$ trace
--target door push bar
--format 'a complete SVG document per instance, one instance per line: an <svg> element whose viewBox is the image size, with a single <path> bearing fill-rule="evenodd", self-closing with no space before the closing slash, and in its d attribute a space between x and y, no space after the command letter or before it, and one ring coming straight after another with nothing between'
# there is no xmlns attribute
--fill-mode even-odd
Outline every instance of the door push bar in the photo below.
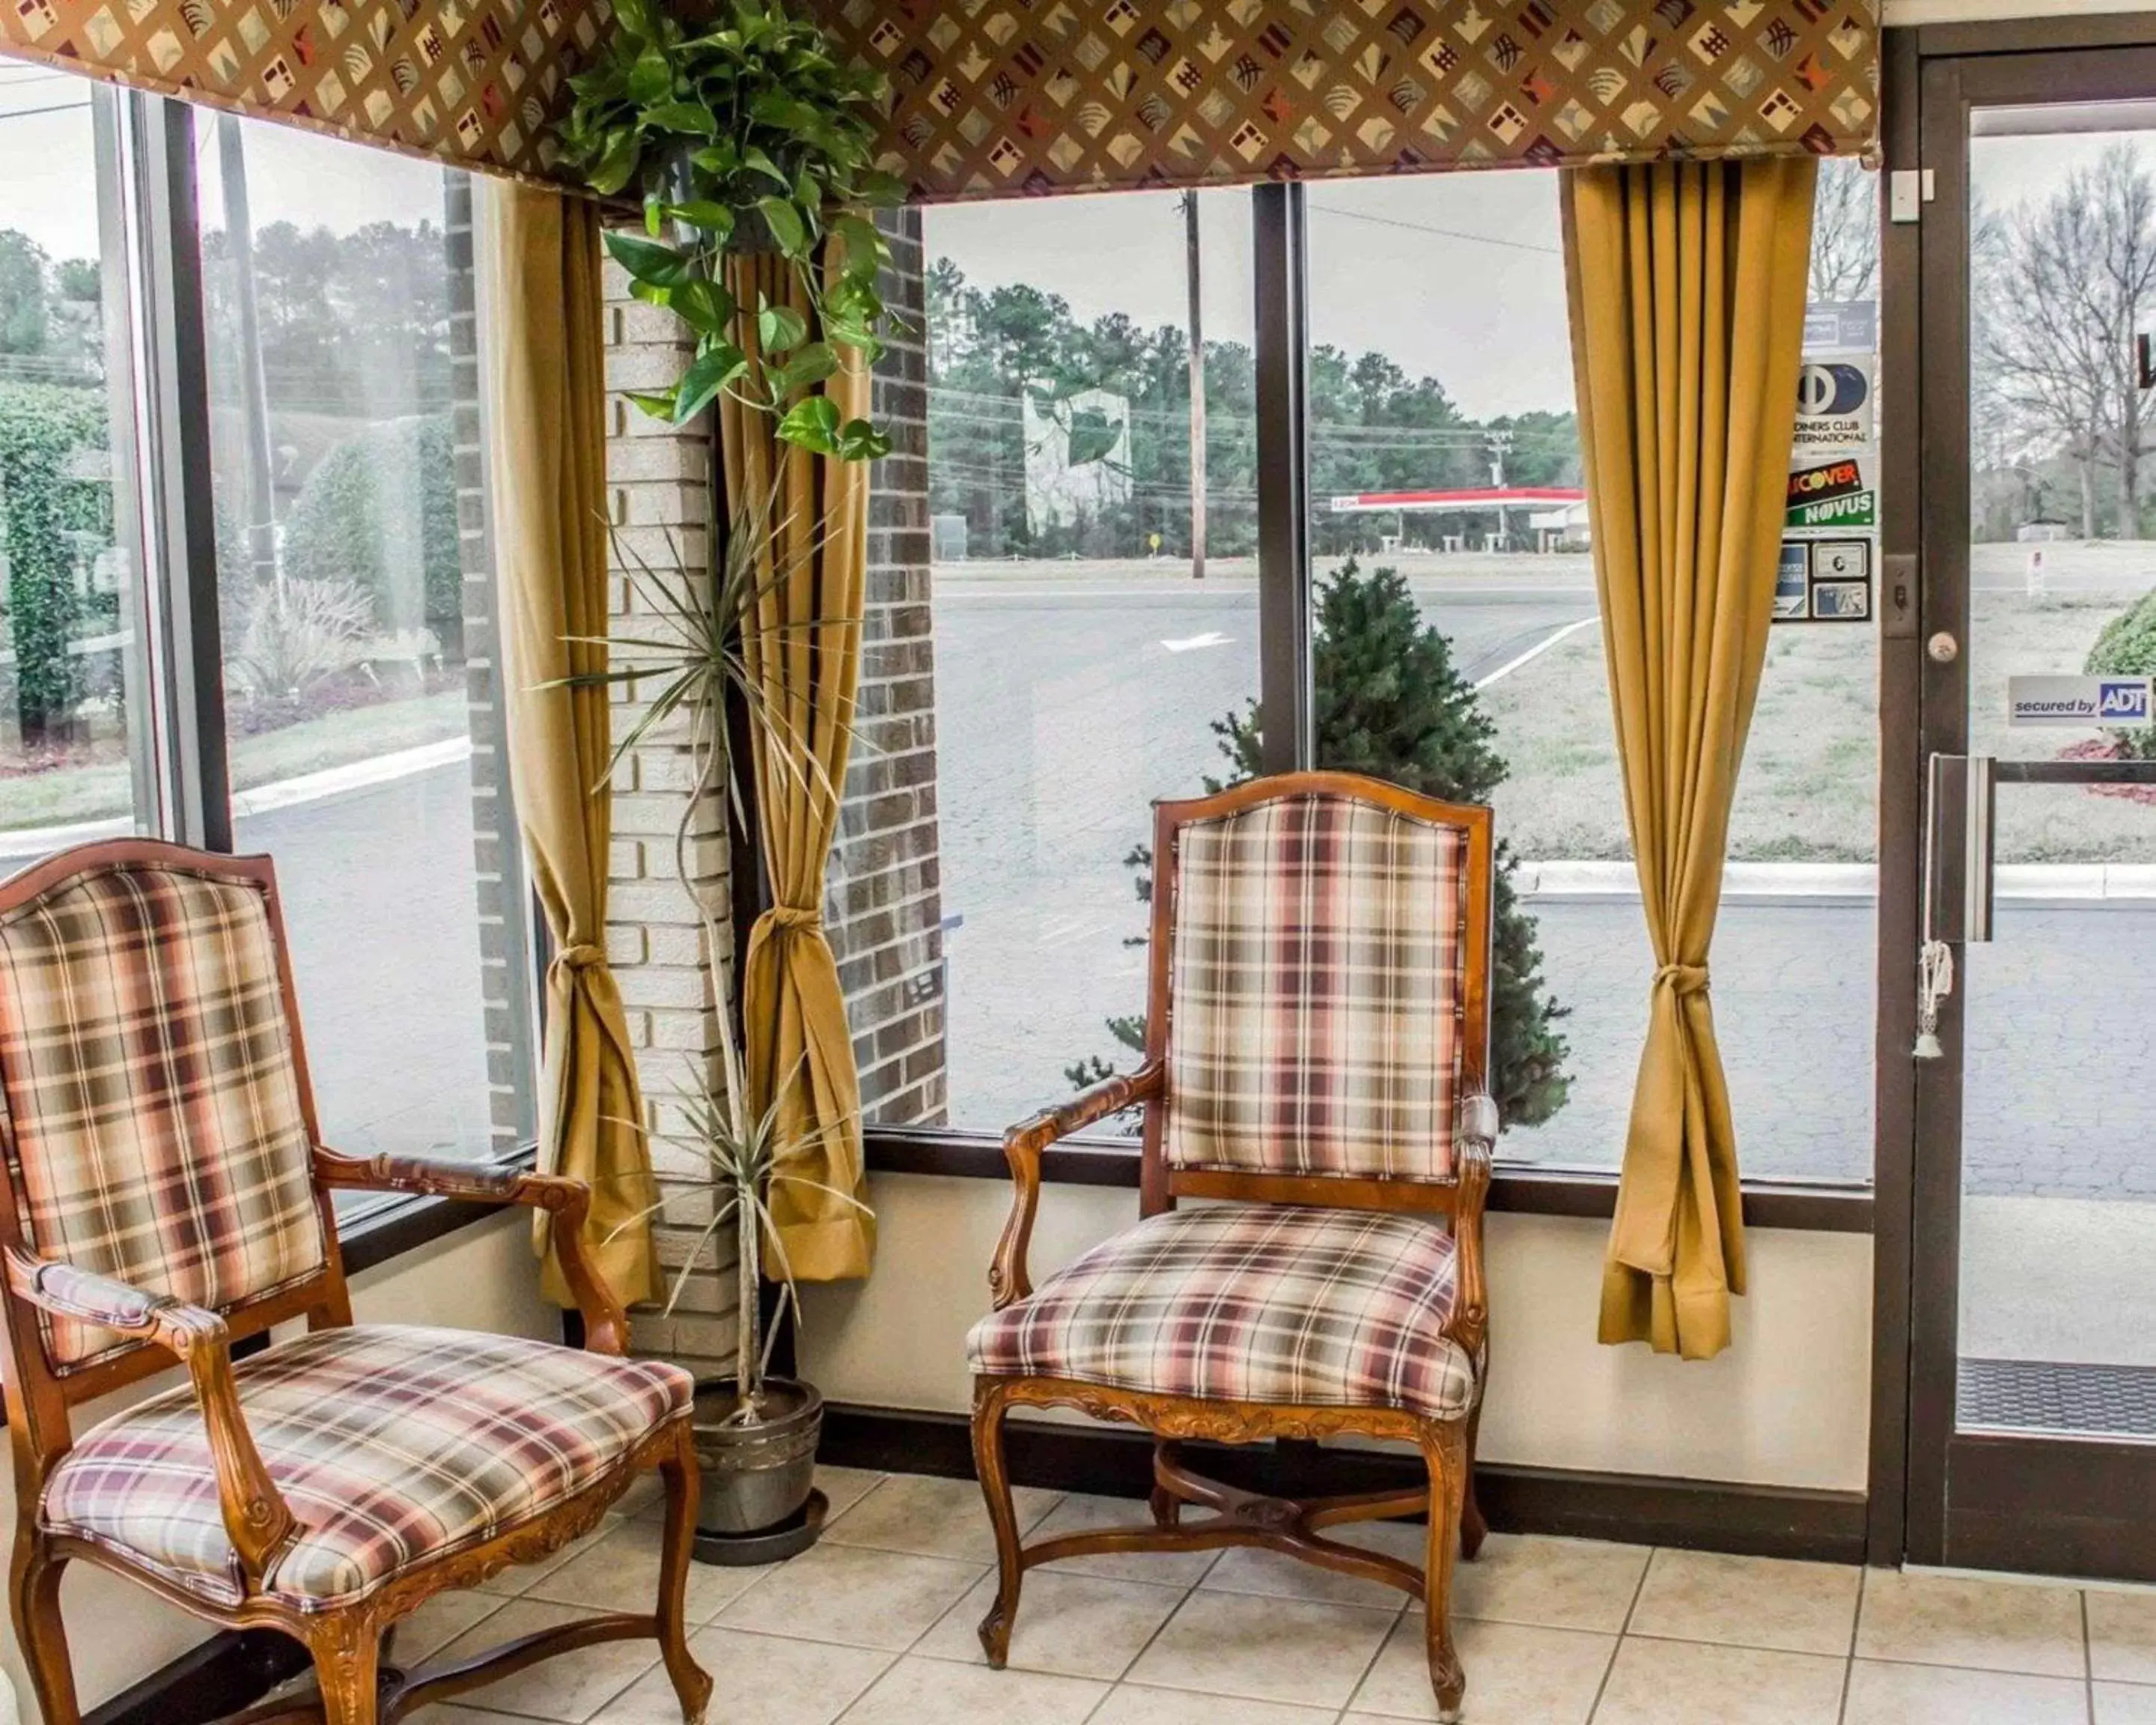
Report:
<svg viewBox="0 0 2156 1725"><path fill-rule="evenodd" d="M1994 829L1998 762L1990 756L1934 753L1928 757L1922 901L1922 943L1918 963L1917 1032L1912 1052L1917 1060L1936 1060L1943 1053L1937 1032L1938 1009L1954 987L1954 945L1993 939ZM1958 827L1959 843L1950 842Z"/></svg>

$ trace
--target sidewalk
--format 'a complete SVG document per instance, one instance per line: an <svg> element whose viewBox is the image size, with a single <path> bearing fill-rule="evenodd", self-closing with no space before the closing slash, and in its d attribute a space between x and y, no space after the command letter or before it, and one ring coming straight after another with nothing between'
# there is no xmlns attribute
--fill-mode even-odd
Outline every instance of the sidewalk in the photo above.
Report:
<svg viewBox="0 0 2156 1725"><path fill-rule="evenodd" d="M2030 904L2080 907L2113 900L2138 906L2156 899L2156 864L2015 864L1997 865L1994 890L1997 897ZM1869 904L1877 898L1875 865L1738 862L1724 867L1723 900L1759 904ZM1555 860L1521 862L1517 880L1522 897L1544 902L1584 902L1640 896L1635 872L1630 861Z"/></svg>

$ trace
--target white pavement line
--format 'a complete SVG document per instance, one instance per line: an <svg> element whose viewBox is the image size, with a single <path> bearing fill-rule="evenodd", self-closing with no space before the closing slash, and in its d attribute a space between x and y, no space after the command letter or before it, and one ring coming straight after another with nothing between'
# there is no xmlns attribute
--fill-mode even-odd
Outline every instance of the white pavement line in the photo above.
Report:
<svg viewBox="0 0 2156 1725"><path fill-rule="evenodd" d="M235 793L231 801L234 816L258 815L383 784L467 760L472 752L470 739L467 737L449 738L329 768ZM0 833L0 856L43 855L74 845L132 833L135 823L128 817L116 818Z"/></svg>
<svg viewBox="0 0 2156 1725"><path fill-rule="evenodd" d="M1598 614L1581 619L1559 628L1502 665L1476 681L1473 686L1479 692L1530 662L1581 629L1598 624L1600 619Z"/></svg>

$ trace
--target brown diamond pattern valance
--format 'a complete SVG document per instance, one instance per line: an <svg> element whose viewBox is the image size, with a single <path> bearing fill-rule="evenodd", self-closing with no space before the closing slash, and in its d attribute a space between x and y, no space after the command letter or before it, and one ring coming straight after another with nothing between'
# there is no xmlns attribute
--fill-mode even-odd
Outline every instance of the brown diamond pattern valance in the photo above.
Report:
<svg viewBox="0 0 2156 1725"><path fill-rule="evenodd" d="M1870 149L1876 131L1878 19L1873 0L823 0L815 8L851 52L890 76L895 97L887 162L925 200L1452 168L1788 153L1856 154Z"/></svg>
<svg viewBox="0 0 2156 1725"><path fill-rule="evenodd" d="M885 161L926 200L1450 168L1869 150L1877 123L1877 0L804 0L853 55L888 74L894 95ZM554 171L549 131L573 73L609 26L603 0L0 0L0 52L499 173L546 178Z"/></svg>
<svg viewBox="0 0 2156 1725"><path fill-rule="evenodd" d="M600 0L0 0L0 51L154 91L497 173L547 178L554 160L548 130L567 94L564 78L600 42L608 13Z"/></svg>

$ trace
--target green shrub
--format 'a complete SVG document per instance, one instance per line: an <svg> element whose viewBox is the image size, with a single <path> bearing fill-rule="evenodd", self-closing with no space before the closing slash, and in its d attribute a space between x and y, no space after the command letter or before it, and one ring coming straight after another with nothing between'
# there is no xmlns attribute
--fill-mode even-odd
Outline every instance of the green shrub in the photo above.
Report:
<svg viewBox="0 0 2156 1725"><path fill-rule="evenodd" d="M6 557L8 604L16 674L16 696L22 741L26 747L44 742L69 722L81 694L79 668L67 649L78 631L84 608L74 535L88 534L109 543L111 531L111 484L70 475L70 460L79 450L108 447L107 408L103 391L47 384L0 382L0 550Z"/></svg>
<svg viewBox="0 0 2156 1725"><path fill-rule="evenodd" d="M2090 675L2156 675L2156 589L2152 590L2106 625L2088 655L2084 669ZM2128 754L2138 758L2156 758L2156 726L2113 732Z"/></svg>
<svg viewBox="0 0 2156 1725"><path fill-rule="evenodd" d="M463 615L454 451L449 420L439 415L397 420L375 427L332 448L308 475L285 522L282 544L283 567L289 579L332 587L350 586L370 596L377 627L393 634L429 629L451 659L460 657Z"/></svg>
<svg viewBox="0 0 2156 1725"><path fill-rule="evenodd" d="M1404 576L1389 567L1364 574L1352 556L1325 580L1317 594L1314 653L1316 764L1321 768L1363 773L1442 800L1485 804L1507 773L1491 744L1495 725L1481 710L1476 690L1454 664L1446 637L1424 621ZM1520 906L1512 880L1517 860L1499 843L1493 879L1495 937L1492 957L1490 1091L1506 1127L1542 1125L1566 1104L1570 1083L1562 1067L1569 1047L1558 1027L1568 1010L1546 998L1536 920ZM1254 701L1245 711L1214 722L1224 751L1244 779L1260 772L1259 713ZM1123 1048L1141 1053L1146 1043L1143 1018L1109 1019L1109 1032ZM1074 1086L1095 1082L1114 1069L1095 1056L1065 1069ZM1142 845L1125 860L1139 873L1137 897L1150 901L1152 854Z"/></svg>

